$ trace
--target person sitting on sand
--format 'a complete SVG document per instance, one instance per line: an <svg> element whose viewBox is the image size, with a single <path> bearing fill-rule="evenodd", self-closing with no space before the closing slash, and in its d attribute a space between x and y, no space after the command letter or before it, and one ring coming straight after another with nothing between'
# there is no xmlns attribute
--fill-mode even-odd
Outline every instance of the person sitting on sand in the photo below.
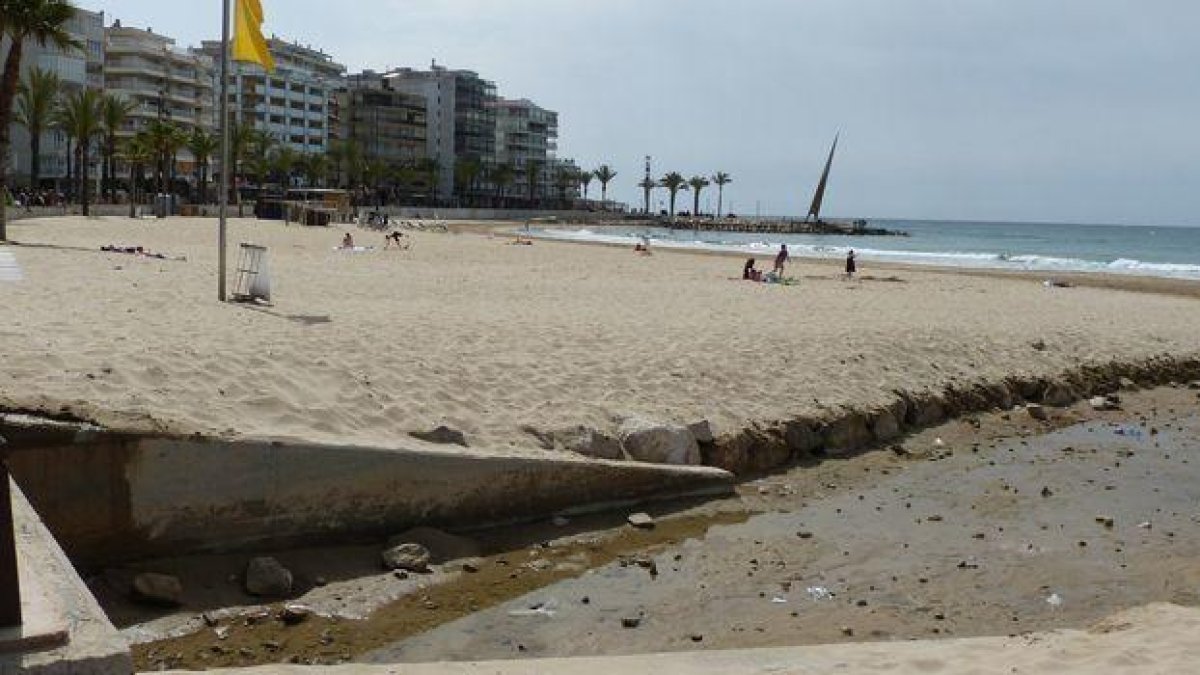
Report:
<svg viewBox="0 0 1200 675"><path fill-rule="evenodd" d="M854 250L850 250L847 256L845 267L846 279L851 281L857 271L856 258L856 254Z"/></svg>
<svg viewBox="0 0 1200 675"><path fill-rule="evenodd" d="M385 245L384 249L387 250L393 245L398 249L407 250L411 247L411 242L403 240L405 236L402 232L397 230L385 236Z"/></svg>
<svg viewBox="0 0 1200 675"><path fill-rule="evenodd" d="M784 274L785 266L789 259L790 255L786 244L783 244L780 251L775 259L773 271L780 277Z"/></svg>
<svg viewBox="0 0 1200 675"><path fill-rule="evenodd" d="M753 258L749 258L746 262L743 269L743 280L754 280L756 271L755 268L756 260Z"/></svg>
<svg viewBox="0 0 1200 675"><path fill-rule="evenodd" d="M641 235L640 242L635 247L635 252L645 255L651 255L650 247L651 243L650 237L647 235Z"/></svg>
<svg viewBox="0 0 1200 675"><path fill-rule="evenodd" d="M353 238L351 233L347 232L344 236L342 241L341 248L346 249L353 249L355 246Z"/></svg>

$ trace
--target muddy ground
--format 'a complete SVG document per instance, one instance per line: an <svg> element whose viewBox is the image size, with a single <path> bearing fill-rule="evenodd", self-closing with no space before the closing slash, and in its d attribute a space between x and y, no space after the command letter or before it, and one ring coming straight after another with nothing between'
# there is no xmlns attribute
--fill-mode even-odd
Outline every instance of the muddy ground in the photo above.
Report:
<svg viewBox="0 0 1200 675"><path fill-rule="evenodd" d="M1093 412L1084 405L1056 412L1044 423L1021 411L969 417L907 438L901 446L807 464L741 485L738 497L701 504L668 505L652 511L659 523L650 531L632 529L620 513L476 534L484 553L469 573L450 563L433 574L402 579L379 571L379 545L278 553L296 573L305 601L323 614L294 627L244 607L253 601L239 589L245 555L156 562L139 568L178 574L188 590L185 608L169 612L147 610L125 600L117 572L94 580L93 587L126 634L144 642L134 649L139 668L199 668L267 663L406 662L452 659L525 658L1008 634L1089 624L1120 610L1156 601L1200 603L1200 396L1182 387L1125 394L1121 411ZM210 627L198 615L222 607L239 607L210 615ZM190 632L177 638L152 640L168 633Z"/></svg>

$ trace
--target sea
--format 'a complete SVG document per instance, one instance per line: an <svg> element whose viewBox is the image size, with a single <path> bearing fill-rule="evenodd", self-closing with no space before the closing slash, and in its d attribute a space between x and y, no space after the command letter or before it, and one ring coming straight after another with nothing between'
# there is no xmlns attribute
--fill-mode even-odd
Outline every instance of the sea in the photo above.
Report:
<svg viewBox="0 0 1200 675"><path fill-rule="evenodd" d="M840 259L853 249L863 268L873 261L937 266L1046 272L1085 272L1192 279L1200 279L1200 227L937 221L871 219L868 226L904 232L909 236L849 236L750 234L620 226L564 228L544 228L531 231L538 236L553 239L612 243L633 246L644 237L649 237L654 247L709 250L761 255L777 253L781 244L787 244L793 257Z"/></svg>

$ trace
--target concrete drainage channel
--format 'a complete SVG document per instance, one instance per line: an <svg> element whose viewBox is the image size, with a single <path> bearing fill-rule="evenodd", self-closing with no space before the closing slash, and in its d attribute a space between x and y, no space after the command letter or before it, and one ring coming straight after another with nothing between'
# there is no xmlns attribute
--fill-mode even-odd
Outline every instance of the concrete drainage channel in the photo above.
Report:
<svg viewBox="0 0 1200 675"><path fill-rule="evenodd" d="M562 511L597 509L654 500L725 494L732 492L734 477L721 469L610 462L579 457L508 453L424 445L408 449L380 449L128 434L77 424L9 414L0 416L0 433L8 439L12 472L45 523L78 566L87 568L165 556L258 550L353 541L385 536L419 525L460 529L546 518Z"/></svg>

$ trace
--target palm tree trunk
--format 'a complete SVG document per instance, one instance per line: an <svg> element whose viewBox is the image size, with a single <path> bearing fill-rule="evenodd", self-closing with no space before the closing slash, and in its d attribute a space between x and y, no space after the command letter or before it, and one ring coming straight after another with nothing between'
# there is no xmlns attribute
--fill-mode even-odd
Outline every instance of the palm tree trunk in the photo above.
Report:
<svg viewBox="0 0 1200 675"><path fill-rule="evenodd" d="M66 189L68 193L72 193L75 188L74 178L75 174L75 147L72 137L68 135L66 137L67 144L66 161L67 159L66 174ZM68 202L75 196L72 194L68 194Z"/></svg>
<svg viewBox="0 0 1200 675"><path fill-rule="evenodd" d="M723 205L723 185L718 187L718 207L716 217L720 219Z"/></svg>
<svg viewBox="0 0 1200 675"><path fill-rule="evenodd" d="M23 43L22 39L15 39L10 47L5 63L3 74L0 78L0 120L11 120L13 102L15 98L19 80ZM7 241L7 217L6 212L8 200L7 186L11 167L11 147L10 128L8 124L0 124L0 241Z"/></svg>
<svg viewBox="0 0 1200 675"><path fill-rule="evenodd" d="M694 206L691 214L693 218L696 218L699 212L700 189L699 191L698 189L694 191Z"/></svg>
<svg viewBox="0 0 1200 675"><path fill-rule="evenodd" d="M86 141L79 144L79 156L80 196L82 208L82 215L89 216L89 202L88 165L89 145Z"/></svg>

